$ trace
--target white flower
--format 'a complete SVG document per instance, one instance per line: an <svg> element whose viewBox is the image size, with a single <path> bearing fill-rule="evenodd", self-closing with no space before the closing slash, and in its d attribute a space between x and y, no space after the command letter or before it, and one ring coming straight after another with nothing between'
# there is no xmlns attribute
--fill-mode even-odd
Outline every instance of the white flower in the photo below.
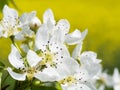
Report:
<svg viewBox="0 0 120 90"><path fill-rule="evenodd" d="M95 86L91 83L91 78L88 72L84 68L80 67L80 65L76 62L75 64L75 60L73 58L74 61L70 60L69 61L68 63L72 62L71 63L71 66L69 63L68 66L66 67L64 67L64 69L68 69L69 75L67 75L61 80L59 80L60 85L61 83L62 89L63 90L96 90Z"/></svg>
<svg viewBox="0 0 120 90"><path fill-rule="evenodd" d="M47 9L49 10L46 10L43 16L43 24L46 24L49 29L49 32L51 35L52 36L57 32L61 33L61 35L58 35L62 38L61 39L62 44L65 40L65 34L69 32L70 26L69 22L65 19L60 19L57 23L54 19L54 16L51 9Z"/></svg>
<svg viewBox="0 0 120 90"><path fill-rule="evenodd" d="M111 75L109 75L106 71L102 72L102 69L99 75L98 80L101 80L103 83L102 87L104 84L104 86L111 87L113 86L113 80L111 79L113 79Z"/></svg>
<svg viewBox="0 0 120 90"><path fill-rule="evenodd" d="M72 57L78 61L79 63L80 61L81 66L86 69L91 77L96 77L101 70L102 68L101 67L101 63L100 65L101 60L99 59L97 59L97 54L91 51L89 51L83 52L81 55L82 43L79 43L74 50L72 54Z"/></svg>
<svg viewBox="0 0 120 90"><path fill-rule="evenodd" d="M35 46L36 49L35 49L38 54L42 59L41 63L39 64L44 65L47 67L41 72L44 72L48 74L50 73L49 70L49 68L55 69L53 70L57 72L56 73L62 77L60 74L63 73L63 74L67 72L64 72L63 68L64 70L64 68L60 66L64 66L67 67L66 60L69 60L70 58L70 56L66 46L62 43L60 41L61 37L60 36L61 33L60 33L56 31L54 35L52 37L51 34L48 32L50 31L48 27L47 28L46 24L43 24L39 29L36 34L35 44L36 48ZM46 81L49 79L46 79L48 78L44 79ZM58 78L60 78L59 76Z"/></svg>
<svg viewBox="0 0 120 90"><path fill-rule="evenodd" d="M119 72L117 68L114 69L113 80L113 86L114 90L120 90L120 76Z"/></svg>
<svg viewBox="0 0 120 90"><path fill-rule="evenodd" d="M20 21L20 25L22 30L15 36L15 39L20 40L25 40L27 37L27 39L30 38L34 38L35 36L35 35L34 31L32 31L30 26L32 26L30 24L32 21L36 16L36 12L34 11L33 11L29 13L25 13L21 15L19 19Z"/></svg>
<svg viewBox="0 0 120 90"><path fill-rule="evenodd" d="M46 23L49 27L52 26L52 29L50 29L51 36L52 35L56 34L54 32L58 31L62 33L61 38L61 43L65 43L64 42L68 44L68 45L72 45L77 44L83 41L88 31L87 29L83 32L81 34L80 30L77 29L73 32L69 34L68 35L70 27L70 26L69 22L65 19L61 19L56 23L55 19L54 21L54 16L51 9L47 9L49 10L46 10L43 16L43 21L45 25Z"/></svg>
<svg viewBox="0 0 120 90"><path fill-rule="evenodd" d="M18 14L16 10L9 8L6 4L3 9L3 18L1 22L0 23L0 37L4 37L7 38L13 35L15 35L21 30L20 27L19 23Z"/></svg>
<svg viewBox="0 0 120 90"><path fill-rule="evenodd" d="M26 75L28 79L31 79L36 76L34 75L39 72L37 69L36 65L42 60L38 55L37 57L37 54L31 50L28 51L26 59L23 59L22 57L15 46L12 45L11 48L12 46L12 50L8 58L9 58L9 61L11 65L15 68L21 72L19 73L14 72L9 66L7 69L12 78L14 78L14 79L22 81L26 79ZM27 62L26 60L27 58Z"/></svg>
<svg viewBox="0 0 120 90"><path fill-rule="evenodd" d="M38 56L34 51L30 50L28 50L26 58L23 58L18 51L16 47L12 45L12 50L9 56L9 61L12 66L20 72L17 72L13 71L9 66L7 69L12 78L16 79L17 80L22 81L26 79L26 77L30 80L34 77L40 80L41 81L45 82L46 81L54 81L59 80L57 79L61 77L59 73L57 71L55 66L54 68L55 64L55 63L51 61L54 58L51 56L49 56L49 53L46 53L46 56L42 57ZM48 62L46 61L47 59L48 61Z"/></svg>

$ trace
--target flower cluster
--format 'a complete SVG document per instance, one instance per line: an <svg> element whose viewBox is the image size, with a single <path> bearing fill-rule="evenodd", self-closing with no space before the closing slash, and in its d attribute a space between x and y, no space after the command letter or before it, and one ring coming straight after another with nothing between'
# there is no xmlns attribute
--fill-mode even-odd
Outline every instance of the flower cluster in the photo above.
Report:
<svg viewBox="0 0 120 90"><path fill-rule="evenodd" d="M44 14L43 15L43 21L40 21L38 17L37 18L36 13L37 12L33 11L29 13L25 13L20 16L19 17L17 11L5 5L3 9L3 18L0 23L0 37L3 38L10 38L12 42L11 49L11 51L8 57L8 59L10 63L13 67L7 67L6 71L7 70L12 78L19 81L24 81L26 80L31 81L34 79L38 80L41 82L57 82L61 85L62 89L63 90L104 90L105 85L110 86L114 85L112 83L116 84L114 86L115 90L120 90L120 86L118 80L116 77L120 79L117 68L116 70L115 68L114 81L116 82L112 82L111 81L112 77L107 74L106 72L102 72L101 60L97 59L97 55L96 53L91 51L87 51L81 52L82 50L82 44L85 37L88 31L87 28L85 31L81 32L77 29L71 33L69 33L70 27L70 26L69 22L65 19L60 19L59 21L55 21L54 16L51 10L51 9L46 10ZM75 47L72 53L69 52L68 47L72 45L76 46ZM99 80L104 81L101 83L97 84ZM21 43L18 47L17 42L20 41Z"/></svg>

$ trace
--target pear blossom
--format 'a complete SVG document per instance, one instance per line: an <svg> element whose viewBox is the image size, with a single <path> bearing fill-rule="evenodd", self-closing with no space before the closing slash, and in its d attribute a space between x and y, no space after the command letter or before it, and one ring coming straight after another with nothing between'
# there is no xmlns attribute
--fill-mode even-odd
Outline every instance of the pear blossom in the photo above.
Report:
<svg viewBox="0 0 120 90"><path fill-rule="evenodd" d="M119 71L116 67L114 70L113 77L113 86L114 90L120 90L120 76Z"/></svg>
<svg viewBox="0 0 120 90"><path fill-rule="evenodd" d="M26 79L26 75L28 79L33 79L31 78L35 77L35 73L36 73L40 72L38 71L36 66L38 62L39 63L42 59L41 58L37 56L37 55L34 51L30 50L28 52L26 57L27 61L21 56L17 49L14 45L11 45L12 49L11 54L10 52L8 59L9 57L9 61L10 63L14 68L19 70L21 72L19 73L18 73L14 71L9 67L8 66L7 70L11 76L13 78L17 80L18 80L22 81Z"/></svg>
<svg viewBox="0 0 120 90"><path fill-rule="evenodd" d="M91 83L91 79L92 80L90 75L89 75L88 71L83 68L77 63L72 63L73 65L72 66L77 66L73 69L69 68L71 66L68 67L67 67L69 71L69 75L65 76L63 79L59 80L59 82L61 85L62 86L62 90L96 90L96 87ZM71 62L71 61L72 60L68 61ZM73 60L75 61L74 58Z"/></svg>
<svg viewBox="0 0 120 90"><path fill-rule="evenodd" d="M9 55L9 61L11 65L16 69L14 70L18 70L20 72L15 72L15 71L11 69L13 68L8 67L7 70L9 72L10 76L16 80L22 81L26 80L26 76L29 80L32 80L34 78L39 79L39 80L44 82L47 81L57 81L60 77L61 79L60 73L58 73L56 68L54 67L53 66L55 65L51 64L52 66L45 66L44 63L45 63L44 60L47 60L45 59L43 60L43 57L39 57L39 55L35 54L37 53L31 50L28 51L26 57L27 58L23 58L20 54L17 49L14 45L11 45L12 49L11 53ZM51 60L49 56L47 57L46 55L46 59L47 58ZM62 72L62 69L61 70Z"/></svg>
<svg viewBox="0 0 120 90"><path fill-rule="evenodd" d="M51 29L51 35L54 35L54 33L57 29L58 30L62 32L61 40L63 40L60 42L64 43L64 42L68 44L68 45L72 45L77 44L82 42L87 34L88 30L87 29L83 32L81 34L80 30L76 29L74 32L70 33L69 34L70 25L68 21L69 20L64 19L60 19L57 23L54 19L54 16L51 9L47 9L49 10L46 10L43 16L43 21L44 23L48 23L49 27L50 25L54 28Z"/></svg>
<svg viewBox="0 0 120 90"><path fill-rule="evenodd" d="M103 86L112 87L113 86L113 82L112 78L113 80L112 75L110 75L106 72L108 71L101 71L98 77L98 80L102 81L103 85L101 86L105 85Z"/></svg>
<svg viewBox="0 0 120 90"><path fill-rule="evenodd" d="M8 66L7 70L11 76L13 78L17 80L22 81L26 79L26 75L27 77L27 78L31 80L33 77L37 77L37 75L41 74L41 75L43 79L46 75L44 72L43 74L41 69L41 71L38 69L42 68L39 66L39 62L41 62L42 58L41 58L38 56L37 55L34 51L30 50L28 51L27 55L27 59L28 65L24 63L26 63L19 53L16 47L12 45L12 50L9 56L9 61L13 67L19 70L21 72L19 73L18 73L14 71L9 67ZM49 77L49 80L56 77L55 75L57 74L55 74L53 75L55 76L51 75L50 71L54 72L53 71L53 69L49 68L49 74L47 74ZM50 78L50 76L51 76L53 77Z"/></svg>
<svg viewBox="0 0 120 90"><path fill-rule="evenodd" d="M0 37L4 37L7 38L13 35L15 35L19 33L21 29L20 26L18 15L17 11L11 8L9 8L6 4L3 9L3 18L1 22L0 23Z"/></svg>
<svg viewBox="0 0 120 90"><path fill-rule="evenodd" d="M30 25L32 25L32 22L33 24L36 20L35 21L33 20L37 18L38 19L36 16L36 12L34 11L33 11L29 13L25 13L21 15L19 19L21 28L21 30L15 37L15 39L19 40L23 40L30 39L35 37L35 35L34 31L31 30L31 26L32 28L34 27ZM39 21L39 25L40 24L40 20L39 19L37 22Z"/></svg>
<svg viewBox="0 0 120 90"><path fill-rule="evenodd" d="M82 67L86 69L89 73L91 76L92 78L93 76L96 77L98 76L98 72L99 74L102 68L101 67L101 63L100 65L101 60L99 59L97 59L97 54L91 51L86 51L82 53L81 54L82 47L82 43L79 43L75 48L73 51L72 56L72 57L78 61Z"/></svg>

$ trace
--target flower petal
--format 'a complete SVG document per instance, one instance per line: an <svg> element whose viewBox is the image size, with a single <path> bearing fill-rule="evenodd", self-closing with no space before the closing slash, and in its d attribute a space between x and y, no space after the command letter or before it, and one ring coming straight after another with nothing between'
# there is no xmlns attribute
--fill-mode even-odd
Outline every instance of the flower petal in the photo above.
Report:
<svg viewBox="0 0 120 90"><path fill-rule="evenodd" d="M119 83L120 81L120 76L119 71L116 67L114 70L113 79L115 84Z"/></svg>
<svg viewBox="0 0 120 90"><path fill-rule="evenodd" d="M4 19L9 20L7 19L14 20L18 18L18 15L17 11L11 8L9 8L6 4L3 9Z"/></svg>
<svg viewBox="0 0 120 90"><path fill-rule="evenodd" d="M64 19L60 19L62 20L59 20L56 26L56 29L61 30L62 30L64 34L68 33L70 28L70 24L69 24L68 20Z"/></svg>
<svg viewBox="0 0 120 90"><path fill-rule="evenodd" d="M35 43L35 48L44 50L45 48L46 50L46 46L49 40L49 36L47 27L45 26L47 25L41 25L41 26L37 32L36 34Z"/></svg>
<svg viewBox="0 0 120 90"><path fill-rule="evenodd" d="M76 85L70 86L66 89L68 90L93 90L91 89L86 85L84 84L78 84L80 85Z"/></svg>
<svg viewBox="0 0 120 90"><path fill-rule="evenodd" d="M33 11L29 13L25 13L20 16L20 21L22 25L25 25L30 23L32 19L36 16L36 11Z"/></svg>
<svg viewBox="0 0 120 90"><path fill-rule="evenodd" d="M13 66L18 69L20 68L24 68L25 67L23 63L23 60L21 59L22 57L17 49L14 45L11 45L12 50L11 51L11 52L8 57L9 59L10 64Z"/></svg>
<svg viewBox="0 0 120 90"><path fill-rule="evenodd" d="M72 57L75 59L77 59L81 56L80 55L82 48L82 43L79 43L75 48L72 53Z"/></svg>
<svg viewBox="0 0 120 90"><path fill-rule="evenodd" d="M34 77L35 77L40 80L44 82L49 81L56 81L59 77L59 75L55 69L51 67L47 67L49 68L46 68L41 72L35 74Z"/></svg>
<svg viewBox="0 0 120 90"><path fill-rule="evenodd" d="M12 71L12 69L8 67L7 70L9 72L10 76L16 80L23 81L26 79L26 73L20 74Z"/></svg>
<svg viewBox="0 0 120 90"><path fill-rule="evenodd" d="M88 32L88 29L85 29L81 34L81 40L85 40L84 39L86 36Z"/></svg>
<svg viewBox="0 0 120 90"><path fill-rule="evenodd" d="M50 9L49 9L47 10L46 10L43 16L43 23L46 23L50 20L54 26L55 22L54 17L52 10Z"/></svg>
<svg viewBox="0 0 120 90"><path fill-rule="evenodd" d="M77 28L75 31L71 33L66 35L65 40L66 43L70 45L76 44L81 42L81 33Z"/></svg>
<svg viewBox="0 0 120 90"><path fill-rule="evenodd" d="M34 51L30 50L29 50L27 54L27 60L30 66L32 67L38 64L38 62L39 62L43 59L39 57Z"/></svg>

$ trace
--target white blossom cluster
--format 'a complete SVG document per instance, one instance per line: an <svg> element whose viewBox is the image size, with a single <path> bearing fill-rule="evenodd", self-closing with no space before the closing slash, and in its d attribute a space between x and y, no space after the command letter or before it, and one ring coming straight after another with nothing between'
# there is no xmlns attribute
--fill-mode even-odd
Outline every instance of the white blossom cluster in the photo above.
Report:
<svg viewBox="0 0 120 90"><path fill-rule="evenodd" d="M12 78L19 81L31 80L35 78L36 79L40 80L42 82L53 82L57 81L61 86L63 90L104 90L105 86L111 87L112 85L114 88L114 90L120 90L120 76L117 69L116 68L113 77L109 75L105 72L102 72L101 60L97 59L97 55L96 53L91 51L87 51L81 52L82 50L82 44L85 37L87 33L87 28L85 31L81 32L77 29L71 33L69 33L70 27L70 26L69 22L65 19L60 19L59 21L55 21L54 16L51 10L51 9L46 10L44 14L43 15L43 21L40 21L38 17L37 18L36 13L37 12L33 11L29 13L25 13L20 16L19 17L17 11L5 5L3 9L3 18L0 23L0 37L5 38L9 38L12 40L11 51L8 57L8 59L10 63L13 67L8 67L7 70ZM69 51L68 47L72 45L75 45L75 47L71 55ZM22 41L19 48L16 44L16 41ZM102 80L102 83L97 82Z"/></svg>

